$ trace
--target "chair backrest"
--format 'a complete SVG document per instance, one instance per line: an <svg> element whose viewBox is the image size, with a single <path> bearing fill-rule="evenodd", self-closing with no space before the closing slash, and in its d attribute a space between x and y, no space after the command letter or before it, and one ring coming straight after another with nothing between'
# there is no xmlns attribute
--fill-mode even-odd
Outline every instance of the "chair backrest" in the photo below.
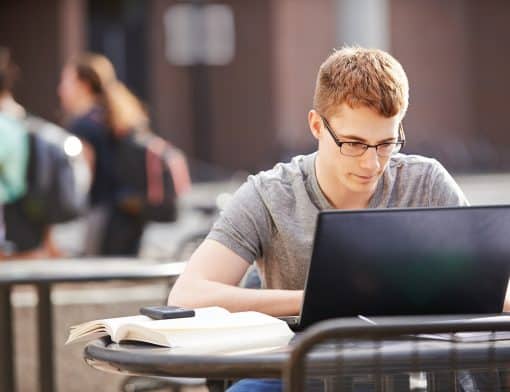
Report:
<svg viewBox="0 0 510 392"><path fill-rule="evenodd" d="M325 384L327 390L350 390L360 380L378 385L387 385L389 376L406 375L411 372L437 372L448 375L448 379L440 378L443 388L446 382L451 386L458 384L459 371L467 372L465 382L473 382L470 371L476 369L484 373L485 390L496 390L499 382L493 371L508 365L504 365L510 361L510 341L497 343L497 339L510 337L510 332L510 318L504 317L481 319L475 322L471 319L452 321L432 321L424 322L415 317L384 318L384 323L380 325L370 325L355 319L334 319L315 324L298 337L292 349L289 360L284 369L285 390L295 392L323 390ZM428 382L438 382L432 376ZM478 343L467 343L470 339Z"/></svg>

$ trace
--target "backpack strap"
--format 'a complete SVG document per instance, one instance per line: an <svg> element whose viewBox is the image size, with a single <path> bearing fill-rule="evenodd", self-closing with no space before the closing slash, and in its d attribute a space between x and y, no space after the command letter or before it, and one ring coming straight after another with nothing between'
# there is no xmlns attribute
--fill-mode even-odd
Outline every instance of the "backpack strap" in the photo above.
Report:
<svg viewBox="0 0 510 392"><path fill-rule="evenodd" d="M163 140L157 137L154 137L149 140L146 152L147 189L147 199L149 203L154 205L161 204L164 199L163 169L162 162L160 158L165 150L166 144Z"/></svg>
<svg viewBox="0 0 510 392"><path fill-rule="evenodd" d="M169 145L171 152L167 158L166 162L170 171L174 187L175 192L178 197L184 193L190 190L191 186L191 181L187 162L185 157L183 153L179 150L170 144Z"/></svg>

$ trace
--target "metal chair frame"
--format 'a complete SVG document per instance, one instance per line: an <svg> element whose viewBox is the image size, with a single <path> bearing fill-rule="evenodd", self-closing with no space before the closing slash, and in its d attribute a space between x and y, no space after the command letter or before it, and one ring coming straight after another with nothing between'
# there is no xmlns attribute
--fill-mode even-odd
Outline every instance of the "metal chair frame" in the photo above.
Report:
<svg viewBox="0 0 510 392"><path fill-rule="evenodd" d="M374 364L358 371L366 373L371 370L376 377L376 384L384 384L383 376L387 375L382 367L384 360L380 355L380 349L385 340L404 338L409 341L421 341L414 335L427 334L488 331L510 331L510 321L500 320L482 322L478 321L442 321L422 323L416 322L416 317L386 318L384 325L375 325L361 324L350 319L340 319L330 320L318 323L307 330L297 339L284 370L285 391L298 392L303 392L305 387L306 361L315 347L333 339L345 342L359 341L374 342L373 351ZM450 371L470 368L477 365L459 355L459 342L451 342L451 350L447 359L449 367L445 369ZM491 343L486 348L488 354L483 369L496 369L510 362L510 348L502 355L495 352L495 343ZM419 356L419 350L411 350L405 369L398 372L417 372L434 369L424 369ZM314 358L309 358L314 370L321 368L324 373L328 358L314 364ZM340 363L348 368L351 366L351 371L356 368L357 364L350 364L340 358ZM460 319L458 315L451 318ZM438 363L438 371L442 364ZM329 376L337 376L337 374L329 374ZM339 356L335 356L337 363Z"/></svg>

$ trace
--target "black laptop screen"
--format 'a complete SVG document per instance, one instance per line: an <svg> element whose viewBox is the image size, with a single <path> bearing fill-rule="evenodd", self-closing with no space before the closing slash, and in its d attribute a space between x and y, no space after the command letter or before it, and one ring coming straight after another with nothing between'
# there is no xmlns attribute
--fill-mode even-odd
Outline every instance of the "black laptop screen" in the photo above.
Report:
<svg viewBox="0 0 510 392"><path fill-rule="evenodd" d="M318 218L312 258L308 275L301 319L302 327L321 320L338 317L386 315L467 314L480 313L496 313L501 311L507 284L510 261L510 206L505 206L424 209L399 209L321 212Z"/></svg>

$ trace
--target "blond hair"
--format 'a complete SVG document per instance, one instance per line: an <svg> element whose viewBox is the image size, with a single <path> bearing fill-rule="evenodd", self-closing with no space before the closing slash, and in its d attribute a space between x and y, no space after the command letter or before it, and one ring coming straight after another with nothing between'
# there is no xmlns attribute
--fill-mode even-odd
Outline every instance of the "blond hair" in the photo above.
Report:
<svg viewBox="0 0 510 392"><path fill-rule="evenodd" d="M335 51L324 61L319 70L316 82L313 104L315 110L326 116L334 115L340 105L346 103L350 108L367 107L374 110L383 117L392 117L398 114L403 118L408 107L409 93L408 79L402 66L395 58L386 52L376 49L367 49L359 47L345 47Z"/></svg>
<svg viewBox="0 0 510 392"><path fill-rule="evenodd" d="M141 103L117 77L112 63L103 55L92 53L83 53L68 64L75 69L78 79L87 84L92 92L97 98L99 103L104 106L106 113L106 120L109 126L112 130L115 136L120 137L135 129L146 129L148 125L148 117Z"/></svg>

